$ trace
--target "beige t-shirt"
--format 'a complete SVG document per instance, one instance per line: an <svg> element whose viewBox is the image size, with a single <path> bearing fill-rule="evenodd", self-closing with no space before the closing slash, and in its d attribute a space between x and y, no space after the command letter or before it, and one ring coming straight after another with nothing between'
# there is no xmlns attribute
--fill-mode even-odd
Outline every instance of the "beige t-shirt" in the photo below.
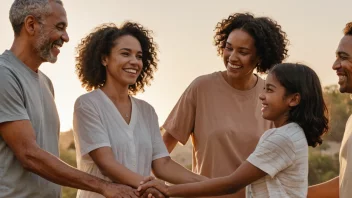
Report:
<svg viewBox="0 0 352 198"><path fill-rule="evenodd" d="M346 126L344 136L341 144L340 155L340 173L339 177L340 189L340 198L350 198L352 195L352 115L351 115L348 120Z"/></svg>
<svg viewBox="0 0 352 198"><path fill-rule="evenodd" d="M195 79L185 91L163 125L163 128L180 142L184 145L191 134L193 145L193 161L192 166L193 172L212 178L226 176L234 172L239 166L254 150L259 139L264 132L272 126L271 122L263 119L261 113L261 102L258 98L264 87L264 82L259 76L256 86L250 90L244 91L236 90L227 83L220 72L216 72L208 75L201 76ZM223 197L240 198L245 198L244 189L236 195L223 196Z"/></svg>

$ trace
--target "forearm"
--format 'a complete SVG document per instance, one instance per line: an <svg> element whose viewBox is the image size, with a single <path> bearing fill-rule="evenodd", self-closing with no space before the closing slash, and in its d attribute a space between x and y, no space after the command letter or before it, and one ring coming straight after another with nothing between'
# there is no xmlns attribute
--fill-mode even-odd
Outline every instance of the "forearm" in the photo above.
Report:
<svg viewBox="0 0 352 198"><path fill-rule="evenodd" d="M335 178L323 183L311 186L308 189L308 194L307 198L317 198L321 197L328 198L338 198L339 196L339 177L335 177Z"/></svg>
<svg viewBox="0 0 352 198"><path fill-rule="evenodd" d="M108 182L78 170L65 163L55 156L39 148L32 149L31 155L29 151L21 161L24 167L28 170L52 182L63 186L67 186L84 190L91 191L101 194L103 193L104 186L109 184Z"/></svg>
<svg viewBox="0 0 352 198"><path fill-rule="evenodd" d="M168 187L167 192L167 196L172 197L188 197L209 196L217 196L235 193L236 192L246 186L237 185L233 183L231 183L231 181L230 177L224 177L220 178L212 179L211 180L200 182L187 184L183 184L171 186Z"/></svg>
<svg viewBox="0 0 352 198"><path fill-rule="evenodd" d="M139 186L141 181L143 181L144 177L130 170L117 162L109 161L111 162L106 163L103 166L99 167L102 173L113 181L117 183L123 184L136 188Z"/></svg>
<svg viewBox="0 0 352 198"><path fill-rule="evenodd" d="M175 184L191 183L196 182L207 180L208 178L204 176L200 175L198 175L185 168L171 159L170 157L166 157L163 159L157 159L162 161L154 162L153 163L153 171L155 176L170 183Z"/></svg>

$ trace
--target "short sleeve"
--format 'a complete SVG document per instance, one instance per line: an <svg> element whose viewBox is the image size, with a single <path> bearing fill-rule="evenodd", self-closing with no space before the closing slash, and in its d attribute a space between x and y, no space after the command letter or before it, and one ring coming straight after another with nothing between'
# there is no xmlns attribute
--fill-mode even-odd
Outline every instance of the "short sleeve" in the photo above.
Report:
<svg viewBox="0 0 352 198"><path fill-rule="evenodd" d="M183 144L186 144L188 140L190 135L194 130L195 121L196 113L196 91L195 80L185 91L180 98L169 115L162 127L164 130L170 134L176 139Z"/></svg>
<svg viewBox="0 0 352 198"><path fill-rule="evenodd" d="M107 132L102 125L100 117L92 105L88 105L82 102L78 99L75 104L73 120L73 129L76 141L76 147L80 148L81 157L85 156L85 155L94 150L101 147L111 147L110 141Z"/></svg>
<svg viewBox="0 0 352 198"><path fill-rule="evenodd" d="M22 87L19 80L14 73L9 70L5 68L0 66L0 123L19 120L30 120L25 106L25 101L23 93Z"/></svg>
<svg viewBox="0 0 352 198"><path fill-rule="evenodd" d="M168 156L169 156L169 153L162 139L159 126L158 119L157 115L154 109L152 108L152 129L152 145L153 151L152 156L152 160L154 160Z"/></svg>
<svg viewBox="0 0 352 198"><path fill-rule="evenodd" d="M276 174L290 166L293 162L296 154L292 140L288 137L282 134L278 134L274 132L274 133L270 135L264 139L260 141L255 150L246 160L258 168L262 170L272 177L275 177Z"/></svg>

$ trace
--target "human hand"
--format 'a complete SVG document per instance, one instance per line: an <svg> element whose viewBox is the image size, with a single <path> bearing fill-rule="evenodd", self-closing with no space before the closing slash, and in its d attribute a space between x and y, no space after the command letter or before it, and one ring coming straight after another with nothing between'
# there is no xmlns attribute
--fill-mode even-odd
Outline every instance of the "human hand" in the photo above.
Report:
<svg viewBox="0 0 352 198"><path fill-rule="evenodd" d="M140 196L137 196L138 192L134 189L128 186L118 184L110 183L106 185L105 184L102 195L106 197L107 198L137 198Z"/></svg>
<svg viewBox="0 0 352 198"><path fill-rule="evenodd" d="M151 188L155 188L156 189L163 194L167 196L168 194L168 187L165 183L158 180L152 179L154 180L152 180L145 182L145 181L138 187L137 191L142 195L144 195L147 189Z"/></svg>
<svg viewBox="0 0 352 198"><path fill-rule="evenodd" d="M157 189L153 188L148 188L141 197L142 198L166 198L165 195L158 191Z"/></svg>

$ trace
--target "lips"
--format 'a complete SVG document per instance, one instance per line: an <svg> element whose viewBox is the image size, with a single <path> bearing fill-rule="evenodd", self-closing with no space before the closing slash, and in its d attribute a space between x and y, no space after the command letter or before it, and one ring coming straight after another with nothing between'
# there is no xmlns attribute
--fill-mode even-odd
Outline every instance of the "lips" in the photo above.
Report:
<svg viewBox="0 0 352 198"><path fill-rule="evenodd" d="M262 106L261 111L263 111L269 106L267 104L263 103L262 102Z"/></svg>
<svg viewBox="0 0 352 198"><path fill-rule="evenodd" d="M127 69L122 69L126 72L132 74L137 74L137 70L132 68L125 68Z"/></svg>
<svg viewBox="0 0 352 198"><path fill-rule="evenodd" d="M242 66L236 65L229 63L226 65L230 68L234 69L238 69L242 68Z"/></svg>

